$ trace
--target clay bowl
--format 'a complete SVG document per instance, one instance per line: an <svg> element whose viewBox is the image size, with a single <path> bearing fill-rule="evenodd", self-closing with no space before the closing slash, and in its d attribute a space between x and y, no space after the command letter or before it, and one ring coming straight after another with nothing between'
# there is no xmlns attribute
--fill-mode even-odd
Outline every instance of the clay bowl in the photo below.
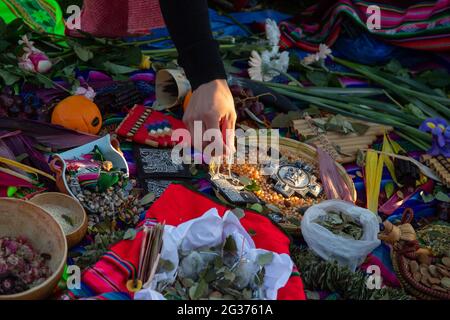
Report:
<svg viewBox="0 0 450 320"><path fill-rule="evenodd" d="M68 247L71 248L80 242L86 234L88 226L88 219L85 210L79 202L71 197L62 193L54 192L49 192L36 195L29 201L31 202L48 212L55 210L55 206L64 208L64 213L70 217L74 224L73 228L69 231L65 231Z"/></svg>
<svg viewBox="0 0 450 320"><path fill-rule="evenodd" d="M39 285L21 293L10 295L0 295L0 300L37 300L46 298L51 294L61 278L67 258L67 242L61 227L52 216L41 208L31 203L21 200L16 199L0 198L0 236L10 236L15 237L22 236L27 238L38 252L50 254L51 258L48 262L52 275L45 281Z"/></svg>

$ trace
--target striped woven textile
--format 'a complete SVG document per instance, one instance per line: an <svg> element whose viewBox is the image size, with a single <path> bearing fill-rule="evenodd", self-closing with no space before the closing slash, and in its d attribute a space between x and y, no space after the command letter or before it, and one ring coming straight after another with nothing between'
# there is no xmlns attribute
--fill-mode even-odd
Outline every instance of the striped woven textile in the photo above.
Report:
<svg viewBox="0 0 450 320"><path fill-rule="evenodd" d="M7 23L8 23L20 17L26 24L37 30L50 33L63 34L65 27L62 12L57 1L51 0L0 0L0 17Z"/></svg>
<svg viewBox="0 0 450 320"><path fill-rule="evenodd" d="M283 22L280 26L282 33L283 48L297 47L309 51L317 51L320 43L326 43L329 47L336 41L342 29L344 20L348 20L375 35L394 45L409 48L432 51L450 51L450 0L420 1L398 0L382 0L372 1L350 0L322 0L310 7L297 18L295 23L291 22ZM379 6L381 15L380 29L369 29L366 24L373 11L369 10L369 6Z"/></svg>

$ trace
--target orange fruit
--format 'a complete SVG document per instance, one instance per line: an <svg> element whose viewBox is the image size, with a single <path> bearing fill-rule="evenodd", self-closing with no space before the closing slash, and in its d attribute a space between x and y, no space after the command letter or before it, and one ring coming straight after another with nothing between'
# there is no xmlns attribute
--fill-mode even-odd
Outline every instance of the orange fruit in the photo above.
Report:
<svg viewBox="0 0 450 320"><path fill-rule="evenodd" d="M188 105L190 101L192 95L192 91L190 90L189 90L184 99L182 107L183 107L183 111L186 112Z"/></svg>
<svg viewBox="0 0 450 320"><path fill-rule="evenodd" d="M52 124L60 125L66 128L92 134L96 134L100 131L102 124L102 117L99 109L96 104L84 96L76 95L64 99L57 104L52 114L51 119Z"/></svg>

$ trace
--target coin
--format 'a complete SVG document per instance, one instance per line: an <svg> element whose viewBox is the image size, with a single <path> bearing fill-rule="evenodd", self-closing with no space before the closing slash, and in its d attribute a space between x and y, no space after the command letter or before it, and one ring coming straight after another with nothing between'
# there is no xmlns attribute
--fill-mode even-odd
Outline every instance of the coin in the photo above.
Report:
<svg viewBox="0 0 450 320"><path fill-rule="evenodd" d="M437 285L433 285L432 288L434 290L442 292L446 292L447 290Z"/></svg>
<svg viewBox="0 0 450 320"><path fill-rule="evenodd" d="M423 276L422 277L420 281L422 284L428 287L431 287L432 286L430 282L429 281L429 277L425 275Z"/></svg>
<svg viewBox="0 0 450 320"><path fill-rule="evenodd" d="M433 285L437 285L441 283L441 280L438 278L433 277L429 277L428 279L429 283L431 283Z"/></svg>

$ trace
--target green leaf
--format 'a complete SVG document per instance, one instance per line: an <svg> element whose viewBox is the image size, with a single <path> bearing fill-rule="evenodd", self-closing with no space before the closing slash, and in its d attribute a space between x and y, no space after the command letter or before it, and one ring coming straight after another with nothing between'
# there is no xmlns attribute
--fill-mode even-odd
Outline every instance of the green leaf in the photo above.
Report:
<svg viewBox="0 0 450 320"><path fill-rule="evenodd" d="M258 255L256 263L261 266L264 266L271 263L272 262L274 257L272 252L268 252Z"/></svg>
<svg viewBox="0 0 450 320"><path fill-rule="evenodd" d="M405 110L406 112L411 114L419 118L424 119L426 118L425 114L423 113L421 109L414 105L410 103L405 106Z"/></svg>
<svg viewBox="0 0 450 320"><path fill-rule="evenodd" d="M435 198L433 194L425 194L422 190L420 194L422 198L425 203L429 203L433 201Z"/></svg>
<svg viewBox="0 0 450 320"><path fill-rule="evenodd" d="M450 197L445 193L441 191L438 191L435 195L436 200L448 203L450 203Z"/></svg>
<svg viewBox="0 0 450 320"><path fill-rule="evenodd" d="M0 76L3 80L5 84L5 85L9 86L14 84L15 83L20 80L20 77L10 72L3 69L0 69Z"/></svg>
<svg viewBox="0 0 450 320"><path fill-rule="evenodd" d="M239 219L243 218L245 215L245 213L243 209L239 208L234 208L234 209L230 211Z"/></svg>
<svg viewBox="0 0 450 320"><path fill-rule="evenodd" d="M281 212L280 208L275 205L271 204L272 203L268 203L264 205L266 206L265 207L272 212L277 213L281 213Z"/></svg>
<svg viewBox="0 0 450 320"><path fill-rule="evenodd" d="M255 203L251 205L250 208L250 209L255 211L259 213L262 213L263 211L263 207L262 205L258 203Z"/></svg>
<svg viewBox="0 0 450 320"><path fill-rule="evenodd" d="M253 237L254 236L256 236L256 231L255 230L250 228L248 231L249 235Z"/></svg>
<svg viewBox="0 0 450 320"><path fill-rule="evenodd" d="M255 180L252 180L252 182L244 187L245 190L250 191L259 191L261 188L260 187Z"/></svg>
<svg viewBox="0 0 450 320"><path fill-rule="evenodd" d="M132 65L139 66L141 62L142 58L142 53L141 49L137 46L130 46L132 47L128 47L121 55L121 59L120 62L125 65Z"/></svg>
<svg viewBox="0 0 450 320"><path fill-rule="evenodd" d="M103 192L114 185L119 181L119 177L117 173L105 172L101 172L99 178L97 182L97 185L99 192Z"/></svg>
<svg viewBox="0 0 450 320"><path fill-rule="evenodd" d="M237 247L236 243L234 239L230 234L226 239L223 247L223 251L226 252L233 254L236 254L237 252Z"/></svg>
<svg viewBox="0 0 450 320"><path fill-rule="evenodd" d="M115 74L121 74L119 75L130 73L135 71L138 69L130 67L121 65L119 65L108 61L103 63L103 67L108 71Z"/></svg>
<svg viewBox="0 0 450 320"><path fill-rule="evenodd" d="M327 72L321 71L308 71L306 74L307 79L311 82L316 86L324 87L328 86L331 78L331 74Z"/></svg>
<svg viewBox="0 0 450 320"><path fill-rule="evenodd" d="M208 284L202 278L198 283L194 284L189 290L189 296L191 299L192 300L197 300L204 296L208 291Z"/></svg>
<svg viewBox="0 0 450 320"><path fill-rule="evenodd" d="M391 197L394 193L394 184L391 182L387 182L389 183L386 183L384 188L385 190L386 195L388 199L391 198Z"/></svg>
<svg viewBox="0 0 450 320"><path fill-rule="evenodd" d="M78 58L84 62L86 62L93 58L94 57L94 53L88 49L77 44L73 46L73 48L75 53L78 57Z"/></svg>
<svg viewBox="0 0 450 320"><path fill-rule="evenodd" d="M137 233L135 229L131 228L129 229L125 232L125 233L123 237L124 240L134 240L136 236Z"/></svg>
<svg viewBox="0 0 450 320"><path fill-rule="evenodd" d="M156 198L155 194L153 193L148 193L140 200L140 204L141 206L145 206L153 202Z"/></svg>
<svg viewBox="0 0 450 320"><path fill-rule="evenodd" d="M164 259L160 259L159 262L158 266L163 270L169 272L174 270L175 269L175 265L172 262L172 261ZM189 287L193 285L193 281L191 279L185 278L184 279L184 280L188 280L192 281L192 284L190 286L186 286Z"/></svg>
<svg viewBox="0 0 450 320"><path fill-rule="evenodd" d="M272 120L271 125L274 128L286 128L290 127L293 120L297 120L302 118L302 113L299 111L291 111L286 114L282 114L284 113L279 114Z"/></svg>
<svg viewBox="0 0 450 320"><path fill-rule="evenodd" d="M370 127L370 126L367 125L359 122L351 122L351 125L355 132L359 135L364 135Z"/></svg>
<svg viewBox="0 0 450 320"><path fill-rule="evenodd" d="M450 76L448 72L444 69L433 69L435 70L430 70L426 71L419 75L420 76L416 79L423 83L428 84L433 87L442 88L450 86Z"/></svg>
<svg viewBox="0 0 450 320"><path fill-rule="evenodd" d="M253 183L253 180L246 176L239 176L239 178L238 178L241 184L245 186L249 185Z"/></svg>

